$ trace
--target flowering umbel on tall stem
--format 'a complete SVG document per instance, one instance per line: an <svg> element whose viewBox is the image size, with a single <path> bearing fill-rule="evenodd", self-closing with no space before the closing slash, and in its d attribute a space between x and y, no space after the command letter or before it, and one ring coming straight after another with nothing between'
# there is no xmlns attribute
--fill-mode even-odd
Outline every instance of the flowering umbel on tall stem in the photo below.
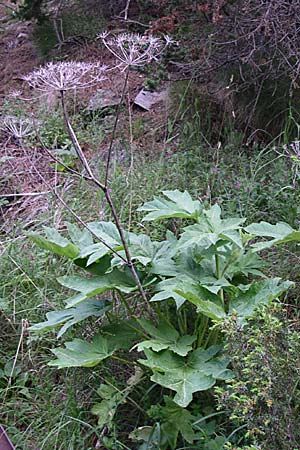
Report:
<svg viewBox="0 0 300 450"><path fill-rule="evenodd" d="M168 36L166 36L162 39L149 35L142 35L135 33L123 33L110 37L108 32L105 32L98 35L98 39L100 39L108 50L116 57L119 62L118 66L122 68L123 71L131 67L141 67L153 60L157 60L160 55L161 55L168 45L169 45L174 41Z"/></svg>
<svg viewBox="0 0 300 450"><path fill-rule="evenodd" d="M94 184L97 188L101 189L108 204L119 234L124 250L126 264L130 270L137 287L142 298L149 311L151 310L148 300L136 270L133 264L121 222L117 213L107 185L107 176L104 183L97 178L85 155L77 138L76 133L72 127L65 101L65 92L72 89L84 88L104 79L104 73L107 68L97 63L89 63L64 62L60 63L50 63L43 67L32 72L24 78L32 87L40 91L46 92L53 91L58 92L60 96L62 109L65 122L68 133L74 148L81 163L86 172L81 176L86 180Z"/></svg>
<svg viewBox="0 0 300 450"><path fill-rule="evenodd" d="M105 79L105 72L108 68L99 63L79 62L69 61L71 62L61 62L55 63L51 62L35 70L22 78L33 88L44 92L59 91L63 91L86 88L96 83Z"/></svg>

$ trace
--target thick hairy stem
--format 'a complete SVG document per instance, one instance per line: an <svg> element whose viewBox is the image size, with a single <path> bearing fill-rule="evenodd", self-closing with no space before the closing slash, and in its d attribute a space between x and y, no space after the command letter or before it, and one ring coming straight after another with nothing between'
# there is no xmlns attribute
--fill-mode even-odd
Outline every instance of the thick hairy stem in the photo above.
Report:
<svg viewBox="0 0 300 450"><path fill-rule="evenodd" d="M105 184L101 183L96 177L93 172L82 150L75 133L71 125L64 99L64 91L61 91L61 101L64 118L68 133L74 148L80 160L88 175L86 178L87 179L103 191L105 197L110 209L116 226L123 246L126 257L126 263L130 270L142 298L147 306L148 310L151 311L150 305L142 285L131 258L128 246L121 223L115 208L107 186L108 168L108 164L107 166L106 179ZM127 72L123 90L122 96L123 98L124 94L128 78L128 72ZM112 143L111 141L109 157L111 153Z"/></svg>

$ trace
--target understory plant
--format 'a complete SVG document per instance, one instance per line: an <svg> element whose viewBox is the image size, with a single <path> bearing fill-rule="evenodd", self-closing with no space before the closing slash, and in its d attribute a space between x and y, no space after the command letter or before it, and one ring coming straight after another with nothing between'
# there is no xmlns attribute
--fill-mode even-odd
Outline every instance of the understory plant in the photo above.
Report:
<svg viewBox="0 0 300 450"><path fill-rule="evenodd" d="M72 338L51 352L56 356L48 364L58 368L97 366L109 358L143 372L121 394L102 387L99 393L102 400L113 402L114 408L100 407L99 422L102 426L110 420L112 410L123 402L133 385L145 377L156 386L160 386L165 397L163 406L161 396L155 412L150 409L148 416L149 424L155 417L159 424L152 425L140 448L175 449L178 439L191 443L200 442L200 435L193 423L197 422L190 409L192 405L201 405L201 394L208 393L215 384L234 378L229 362L238 355L223 351L223 336L221 332L224 322L232 319L241 330L257 310L279 298L294 283L276 278L267 277L262 270L264 265L259 252L282 243L300 240L300 230L295 230L285 223L270 224L266 222L255 223L245 226L245 219L239 218L222 219L220 205L207 206L199 200L193 200L188 192L163 191L163 197L146 203L138 209L146 213L145 222L165 220L173 226L173 231L167 230L164 240L154 241L149 235L123 231L128 251L147 299L145 303L125 258L125 249L116 224L107 221L90 222L82 229L75 224L67 223L68 238L52 228L44 227L44 234L29 233L29 237L42 248L70 259L80 270L77 275L59 277L57 282L76 293L66 300L66 308L48 312L45 321L31 327L31 332L42 333L57 329L59 340L67 331ZM88 338L75 337L70 328L88 319L94 324L89 329ZM170 408L180 416L184 424L177 427L164 419L164 408ZM151 439L156 442L159 434L159 446L147 446ZM223 437L222 446L229 440Z"/></svg>

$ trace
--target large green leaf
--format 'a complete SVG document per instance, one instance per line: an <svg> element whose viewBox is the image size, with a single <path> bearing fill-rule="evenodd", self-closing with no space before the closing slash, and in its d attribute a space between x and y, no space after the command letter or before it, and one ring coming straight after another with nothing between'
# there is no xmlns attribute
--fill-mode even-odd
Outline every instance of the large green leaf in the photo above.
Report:
<svg viewBox="0 0 300 450"><path fill-rule="evenodd" d="M100 276L96 276L89 278L78 276L65 276L58 278L58 282L65 287L78 291L79 293L67 300L67 306L70 307L74 306L87 299L111 289L115 289L125 293L129 293L136 289L136 286L131 274L128 270L120 271L116 269L114 271L106 275Z"/></svg>
<svg viewBox="0 0 300 450"><path fill-rule="evenodd" d="M117 227L111 222L89 222L88 225L89 229L93 232L94 236L97 236L101 241L96 243L91 242L87 245L81 248L79 258L87 258L86 266L89 266L102 258L106 255L112 253L112 249L115 251L119 251L123 249L123 247L119 233Z"/></svg>
<svg viewBox="0 0 300 450"><path fill-rule="evenodd" d="M165 320L162 319L156 328L150 322L145 319L139 319L139 323L146 332L153 338L140 343L136 345L138 352L149 348L156 352L158 352L165 349L169 349L175 353L181 356L186 356L192 349L192 343L196 340L196 336L186 335L182 336L178 333L176 329Z"/></svg>
<svg viewBox="0 0 300 450"><path fill-rule="evenodd" d="M79 247L80 250L92 244L93 244L93 238L91 233L90 232L87 228L83 228L83 230L80 229L77 225L72 223L66 222L67 227L69 235L72 241L75 245Z"/></svg>
<svg viewBox="0 0 300 450"><path fill-rule="evenodd" d="M233 242L238 248L243 248L241 233L238 226L242 223L243 219L221 220L221 224L210 223L207 218L201 218L198 223L185 227L178 244L178 248L197 247L202 253L209 250L211 246L221 246L228 242ZM235 224L236 228L232 230L232 228Z"/></svg>
<svg viewBox="0 0 300 450"><path fill-rule="evenodd" d="M49 331L62 325L62 327L59 332L57 336L60 337L66 332L68 328L92 316L98 317L103 315L106 311L110 309L110 304L105 300L101 300L89 299L72 308L48 312L46 315L47 321L36 324L30 327L29 330L36 333L41 333Z"/></svg>
<svg viewBox="0 0 300 450"><path fill-rule="evenodd" d="M197 199L195 202L187 191L181 192L178 189L173 191L163 191L164 196L170 200L165 199L156 197L153 201L148 202L138 209L140 211L151 211L144 217L143 221L148 221L161 219L168 218L183 218L196 220L202 209L200 202Z"/></svg>
<svg viewBox="0 0 300 450"><path fill-rule="evenodd" d="M154 352L148 349L145 349L146 360L139 360L140 363L152 369L153 373L151 380L162 386L175 391L174 402L180 406L185 407L192 401L193 393L211 388L215 383L217 379L225 379L233 376L231 371L227 370L228 359L216 356L220 349L220 346L213 346L205 350L200 348L192 352L186 357L181 357L168 350L164 350L159 353Z"/></svg>
<svg viewBox="0 0 300 450"><path fill-rule="evenodd" d="M199 295L195 294L196 293L178 291L179 294L187 300L197 306L197 312L202 314L214 320L220 320L226 317L226 314L220 297L215 294L208 293L206 289L202 289L203 294L205 291L205 294L201 296L200 289L199 290ZM209 298L213 299L213 301L207 299Z"/></svg>
<svg viewBox="0 0 300 450"><path fill-rule="evenodd" d="M98 425L100 429L106 425L109 430L113 423L114 417L117 411L118 406L126 400L126 395L115 388L106 384L101 384L97 390L97 394L102 398L101 402L96 403L92 408L91 413L98 416Z"/></svg>
<svg viewBox="0 0 300 450"><path fill-rule="evenodd" d="M175 300L178 309L185 302L185 298L177 292L181 291L184 292L189 291L193 291L197 286L196 282L192 279L184 275L178 276L179 277L169 278L164 280L158 283L155 288L159 292L154 295L150 300L152 302L156 301L160 301L171 298Z"/></svg>
<svg viewBox="0 0 300 450"><path fill-rule="evenodd" d="M180 433L187 442L192 443L195 436L192 425L195 419L193 415L186 409L181 407L177 404L168 396L164 396L165 406L154 405L150 408L149 413L150 417L157 420L161 423L162 439L160 443L160 450L175 449L176 447L178 436Z"/></svg>
<svg viewBox="0 0 300 450"><path fill-rule="evenodd" d="M116 245L122 245L122 244L118 229L114 223L110 222L100 221L102 222L93 221L95 222L88 222L88 226L91 231L104 242L112 247Z"/></svg>
<svg viewBox="0 0 300 450"><path fill-rule="evenodd" d="M143 266L146 266L150 263L154 262L161 261L165 262L168 254L168 258L172 252L172 247L171 243L167 241L157 242L152 242L149 236L143 234L137 235L133 233L128 233L128 246L132 260L136 260L140 262ZM115 265L124 264L124 262L117 256L115 256L112 262L113 267ZM125 253L126 252L122 251L117 253L125 259Z"/></svg>
<svg viewBox="0 0 300 450"><path fill-rule="evenodd" d="M85 341L77 338L72 341L65 343L65 348L59 348L51 350L57 358L57 359L47 364L60 368L75 367L93 367L105 359L113 354L116 348L107 338L100 335L96 335L91 343Z"/></svg>
<svg viewBox="0 0 300 450"><path fill-rule="evenodd" d="M32 232L28 233L28 237L39 246L53 253L73 259L79 254L79 248L67 239L60 235L60 234L56 229L47 227L43 227L46 237L40 235Z"/></svg>
<svg viewBox="0 0 300 450"><path fill-rule="evenodd" d="M238 289L235 295L231 300L229 304L229 314L236 314L238 323L243 324L247 318L252 316L255 310L259 305L266 304L277 298L285 292L290 287L294 285L294 283L287 281L281 283L279 278L274 278L252 283L251 285L246 286L242 289Z"/></svg>
<svg viewBox="0 0 300 450"><path fill-rule="evenodd" d="M185 227L178 244L178 249L191 248L197 248L198 254L204 257L211 257L215 250L211 250L211 246L215 249L229 242L234 243L238 248L243 248L242 236L241 231L241 226L245 220L244 218L221 219L221 209L219 205L216 204L207 210L203 210L203 214L199 215L197 222L198 223Z"/></svg>
<svg viewBox="0 0 300 450"><path fill-rule="evenodd" d="M259 269L266 265L264 261L255 253L249 251L245 253L241 251L236 255L230 255L226 258L225 275L230 279L234 276L238 274L242 274L246 276L250 274L257 275L261 277L266 277ZM233 259L232 256L236 256Z"/></svg>
<svg viewBox="0 0 300 450"><path fill-rule="evenodd" d="M142 337L140 336L144 336L143 330L140 327L136 320L126 320L113 321L108 325L101 326L101 332L109 341L114 346L119 349L125 349L127 350L131 348L134 342L135 342Z"/></svg>
<svg viewBox="0 0 300 450"><path fill-rule="evenodd" d="M263 242L257 242L251 245L255 251L259 251L270 247L276 245L292 241L300 242L300 230L295 230L286 223L280 222L275 225L265 222L261 222L259 223L254 223L245 228L245 231L256 237L270 237L274 239Z"/></svg>

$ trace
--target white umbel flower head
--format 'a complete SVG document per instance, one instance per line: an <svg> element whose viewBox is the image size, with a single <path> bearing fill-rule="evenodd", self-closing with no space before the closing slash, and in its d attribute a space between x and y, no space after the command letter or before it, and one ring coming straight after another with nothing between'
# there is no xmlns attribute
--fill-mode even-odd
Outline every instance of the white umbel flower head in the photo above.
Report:
<svg viewBox="0 0 300 450"><path fill-rule="evenodd" d="M79 62L74 62L58 62L57 63L51 62L35 70L24 77L23 78L30 86L37 90L45 92L54 91L64 91L85 88L105 79L105 72L108 68L99 63Z"/></svg>
<svg viewBox="0 0 300 450"><path fill-rule="evenodd" d="M22 139L32 134L34 130L34 124L32 120L28 118L20 117L8 116L4 116L0 122L0 129L11 136L17 139Z"/></svg>
<svg viewBox="0 0 300 450"><path fill-rule="evenodd" d="M168 35L163 39L158 38L151 35L143 35L135 33L122 33L109 37L109 32L103 32L96 37L101 40L107 49L120 61L119 65L124 70L129 67L140 67L145 65L151 61L156 59L161 55L168 45L174 42Z"/></svg>

